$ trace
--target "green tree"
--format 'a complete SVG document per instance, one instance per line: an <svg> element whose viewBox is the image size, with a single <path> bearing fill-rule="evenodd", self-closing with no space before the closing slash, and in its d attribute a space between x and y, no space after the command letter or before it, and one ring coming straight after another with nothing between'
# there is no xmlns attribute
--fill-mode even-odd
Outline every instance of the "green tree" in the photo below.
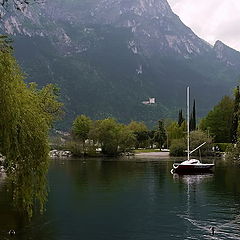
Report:
<svg viewBox="0 0 240 240"><path fill-rule="evenodd" d="M235 143L237 144L232 144L226 148L226 160L231 163L235 165L239 166L240 156L240 142Z"/></svg>
<svg viewBox="0 0 240 240"><path fill-rule="evenodd" d="M134 132L134 134L136 138L136 148L148 148L150 144L149 133L148 131L142 131L140 132Z"/></svg>
<svg viewBox="0 0 240 240"><path fill-rule="evenodd" d="M192 131L190 134L190 150L192 150L196 148L202 144L202 143L206 142L206 144L202 146L199 150L195 151L192 155L197 155L206 156L210 154L212 149L212 141L213 143L212 137L208 136L206 132L199 130L195 130L197 131Z"/></svg>
<svg viewBox="0 0 240 240"><path fill-rule="evenodd" d="M199 126L201 130L208 131L210 135L214 138L214 141L220 143L224 143L224 142L228 143L232 141L231 131L232 123L232 119L234 108L234 104L233 100L229 97L228 96L224 96L220 102L211 110L205 118L201 121Z"/></svg>
<svg viewBox="0 0 240 240"><path fill-rule="evenodd" d="M189 122L190 126L190 131L195 131L196 129L196 112L195 99L194 101L193 108L190 118L190 124Z"/></svg>
<svg viewBox="0 0 240 240"><path fill-rule="evenodd" d="M235 143L238 141L238 130L240 109L240 97L239 86L237 86L237 88L235 90L234 96L235 95L233 111L233 117L232 121L231 132L232 142Z"/></svg>
<svg viewBox="0 0 240 240"><path fill-rule="evenodd" d="M103 154L110 155L117 155L118 153L118 148L120 140L120 136L121 126L117 123L115 119L110 118L102 120L98 120L96 124L95 125L95 129L93 129L94 133L94 137L93 138L100 143L102 150Z"/></svg>
<svg viewBox="0 0 240 240"><path fill-rule="evenodd" d="M53 84L49 84L45 86L41 89L38 88L37 84L35 82L28 84L29 89L35 96L38 100L38 106L45 114L45 119L49 126L52 126L53 122L60 119L63 115L64 113L62 109L63 105L63 103L59 101L60 91L60 90L57 86Z"/></svg>
<svg viewBox="0 0 240 240"><path fill-rule="evenodd" d="M185 139L181 138L182 139L174 139L173 138L172 143L170 147L170 156L179 157L186 155L185 150L186 152L186 143Z"/></svg>
<svg viewBox="0 0 240 240"><path fill-rule="evenodd" d="M179 112L178 117L178 124L180 128L185 119L183 117L182 108Z"/></svg>
<svg viewBox="0 0 240 240"><path fill-rule="evenodd" d="M190 151L193 150L199 146L203 143L206 142L206 144L201 147L200 150L194 152L192 155L202 156L206 156L210 154L211 153L212 145L212 138L208 136L205 132L198 130L196 131L192 131L190 134ZM173 156L182 156L186 155L187 143L186 137L179 139L174 139L170 147L170 155Z"/></svg>
<svg viewBox="0 0 240 240"><path fill-rule="evenodd" d="M147 127L143 122L131 121L128 126L129 129L134 132L141 132L148 131L148 128Z"/></svg>
<svg viewBox="0 0 240 240"><path fill-rule="evenodd" d="M48 155L49 151L48 136L48 132L54 118L51 114L43 109L47 106L42 102L38 92L24 83L24 75L20 69L13 55L12 47L10 46L9 41L6 37L1 37L0 40L0 152L6 157L5 164L5 168L13 187L13 194L15 201L20 209L26 210L31 217L33 206L37 200L40 206L40 210L43 210L47 195L46 186L46 175L48 168ZM51 94L47 96L55 99Z"/></svg>
<svg viewBox="0 0 240 240"><path fill-rule="evenodd" d="M180 127L177 122L174 121L172 122L168 125L166 129L167 129L168 140L170 145L171 145L172 140L177 139L183 138L185 136L186 128L186 122L184 121L181 125Z"/></svg>
<svg viewBox="0 0 240 240"><path fill-rule="evenodd" d="M134 146L135 146L136 142L136 137L132 130L129 127L119 123L114 119L110 118L106 118L108 119L94 121L91 125L91 128L89 134L89 139L90 139L97 145L101 144L100 145L102 149L102 153L106 155L115 156L122 152L131 151Z"/></svg>
<svg viewBox="0 0 240 240"><path fill-rule="evenodd" d="M140 148L138 147L145 148L149 146L149 141L150 141L149 137L148 130L147 126L142 122L140 122L132 121L128 126L129 129L134 133L136 140L135 148Z"/></svg>
<svg viewBox="0 0 240 240"><path fill-rule="evenodd" d="M159 120L158 123L158 127L155 133L154 139L155 137L155 142L157 142L160 149L162 148L163 144L165 144L166 140L167 140L167 136L163 120Z"/></svg>
<svg viewBox="0 0 240 240"><path fill-rule="evenodd" d="M79 115L74 121L72 126L72 130L73 136L77 139L75 140L80 140L82 144L83 150L84 155L86 153L85 142L88 139L90 130L92 124L92 120L86 116L84 115Z"/></svg>
<svg viewBox="0 0 240 240"><path fill-rule="evenodd" d="M134 146L135 146L136 142L136 138L135 134L127 127L128 126L122 125L120 129L119 146L121 152L127 152L131 151Z"/></svg>
<svg viewBox="0 0 240 240"><path fill-rule="evenodd" d="M155 140L156 130L149 130L148 132L148 136L150 147L153 148L154 143L155 145Z"/></svg>

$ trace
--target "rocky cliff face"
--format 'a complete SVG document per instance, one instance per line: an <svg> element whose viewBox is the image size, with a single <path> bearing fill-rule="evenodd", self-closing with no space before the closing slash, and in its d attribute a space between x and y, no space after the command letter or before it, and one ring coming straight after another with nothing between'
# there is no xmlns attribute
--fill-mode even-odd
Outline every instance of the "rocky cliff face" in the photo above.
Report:
<svg viewBox="0 0 240 240"><path fill-rule="evenodd" d="M113 25L117 27L121 27L128 28L133 34L133 38L131 43L129 43L130 47L134 44L133 51L136 52L142 52L146 55L150 56L157 53L162 55L175 54L182 55L187 58L191 56L191 55L202 54L210 50L210 46L198 37L187 27L182 23L178 16L174 14L166 0L120 0L116 1L112 0L101 0L95 7L90 10L90 15L86 17L87 22L107 24Z"/></svg>
<svg viewBox="0 0 240 240"><path fill-rule="evenodd" d="M9 34L21 34L29 36L43 36L52 37L58 44L69 46L75 43L68 34L68 30L62 23L67 23L71 25L81 25L86 27L85 32L93 31L95 25L110 25L119 28L125 28L132 32L132 38L129 42L128 45L135 54L140 53L149 56L154 54L169 55L181 55L186 58L190 58L193 55L203 54L211 50L211 46L198 37L187 27L182 23L178 16L174 14L166 0L96 0L87 2L69 1L65 2L56 0L54 1L47 1L45 5L31 7L28 11L24 12L24 16L18 13L9 16L5 16L3 25L5 31Z"/></svg>
<svg viewBox="0 0 240 240"><path fill-rule="evenodd" d="M239 66L240 53L226 46L218 41L214 47L198 37L193 31L182 23L178 16L174 14L166 0L47 0L44 5L34 5L23 13L15 12L7 13L2 20L1 31L10 34L15 40L16 55L23 68L29 75L28 81L36 81L41 85L51 82L59 85L62 90L62 96L67 108L67 117L70 121L78 114L86 114L94 118L99 118L111 116L126 122L131 119L138 120L143 120L151 124L162 117L174 116L178 109L185 107L185 85L190 85L194 96L197 100L199 116L204 115L223 94L229 93L231 88L235 86L237 77L240 73ZM142 102L150 97L157 98L157 104L150 106L143 106Z"/></svg>
<svg viewBox="0 0 240 240"><path fill-rule="evenodd" d="M240 65L240 53L237 51L229 47L222 42L220 41L216 41L216 42L213 49L215 52L216 56L218 60L224 63L228 66L235 68L238 68Z"/></svg>
<svg viewBox="0 0 240 240"><path fill-rule="evenodd" d="M218 40L214 47L209 44L197 36L191 29L184 25L178 16L174 14L166 0L97 0L81 1L73 0L69 1L57 0L53 0L37 5L28 7L23 13L15 12L6 14L1 25L1 30L11 35L23 35L31 37L36 36L52 38L53 43L58 45L62 48L71 52L86 50L88 48L84 42L75 41L69 32L69 26L73 27L77 25L83 28L85 35L91 34L95 31L95 27L101 25L109 25L118 28L123 28L127 29L132 33L131 38L128 43L128 47L132 50L134 54L142 54L146 56L151 56L156 54L164 56L181 56L187 59L195 56L207 54L215 51L218 59L223 58L225 53L228 55L239 55L233 49L230 54L229 51L221 51L221 46L225 45ZM225 63L230 64L236 64L231 62Z"/></svg>

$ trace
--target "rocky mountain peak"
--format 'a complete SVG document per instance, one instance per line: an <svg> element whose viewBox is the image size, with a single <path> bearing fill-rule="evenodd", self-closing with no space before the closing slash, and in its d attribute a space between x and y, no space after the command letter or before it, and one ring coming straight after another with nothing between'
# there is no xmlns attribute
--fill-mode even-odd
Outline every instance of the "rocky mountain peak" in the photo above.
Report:
<svg viewBox="0 0 240 240"><path fill-rule="evenodd" d="M128 28L132 32L133 38L130 45L134 45L133 50L134 54L142 53L145 55L150 56L157 53L163 55L180 55L186 58L192 58L190 56L202 54L210 50L210 47L201 39L194 34L191 29L185 26L177 15L175 15L170 6L166 0L100 0L96 6L90 12L90 16L84 19L96 24L102 23L115 26L116 27L121 27Z"/></svg>
<svg viewBox="0 0 240 240"><path fill-rule="evenodd" d="M167 1L165 0L119 0L117 1L113 1L113 4L119 5L121 9L120 15L125 13L129 13L130 12L138 16L143 16L144 14L153 16L157 17L169 15L172 15L173 13ZM107 2L106 0L104 1Z"/></svg>
<svg viewBox="0 0 240 240"><path fill-rule="evenodd" d="M230 47L221 41L219 40L217 40L214 45L214 47L215 51L219 52L228 51L234 52L239 54L240 53L236 50Z"/></svg>
<svg viewBox="0 0 240 240"><path fill-rule="evenodd" d="M7 33L13 35L20 35L47 37L51 38L53 42L57 42L59 49L65 49L69 52L75 49L88 49L83 42L74 41L69 33L69 25L81 26L85 29L91 28L91 34L96 27L106 25L115 28L121 28L126 29L132 33L127 45L131 49L133 53L148 56L159 54L163 56L176 55L186 58L191 58L192 56L201 55L213 49L204 41L194 34L192 30L183 24L178 16L174 14L167 0L96 0L82 1L74 0L68 1L56 0L46 1L45 6L35 6L34 9L30 9L27 17L8 16L3 25ZM81 40L81 35L77 37ZM97 38L102 39L102 35Z"/></svg>
<svg viewBox="0 0 240 240"><path fill-rule="evenodd" d="M174 15L167 1L165 0L100 0L96 2L95 6L91 5L91 7L84 13L86 14L84 18L90 21L95 23L110 24L117 24L120 26L127 26L129 25L128 21L134 20L138 22L142 19L148 19L157 20L161 18L161 17L170 16ZM88 18L87 16L86 12L88 14Z"/></svg>
<svg viewBox="0 0 240 240"><path fill-rule="evenodd" d="M224 48L228 48L229 47L222 42L223 41L217 40L214 45L214 49L217 53L221 54L223 52ZM219 57L221 57L220 55Z"/></svg>
<svg viewBox="0 0 240 240"><path fill-rule="evenodd" d="M229 66L236 66L234 67L240 66L240 53L234 49L228 46L219 40L217 40L214 45L214 49L216 56L218 60L225 63Z"/></svg>

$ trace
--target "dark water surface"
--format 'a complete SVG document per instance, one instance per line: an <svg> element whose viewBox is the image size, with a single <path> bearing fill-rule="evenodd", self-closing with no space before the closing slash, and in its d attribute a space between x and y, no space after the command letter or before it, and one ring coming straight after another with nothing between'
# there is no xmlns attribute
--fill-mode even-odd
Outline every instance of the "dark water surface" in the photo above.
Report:
<svg viewBox="0 0 240 240"><path fill-rule="evenodd" d="M172 160L167 160L142 162L138 160L128 161L104 161L99 159L85 161L77 160L54 160L49 173L49 200L47 204L47 210L44 215L35 215L30 223L17 212L13 210L11 203L11 195L7 192L4 180L0 176L0 240L12 239L31 240L120 240L199 239L240 239L240 169L229 167L221 160L217 160L217 165L213 174L185 176L172 175L170 172L172 164ZM216 236L211 236L209 229L212 225L216 227ZM15 229L17 234L11 238L7 233L10 229Z"/></svg>

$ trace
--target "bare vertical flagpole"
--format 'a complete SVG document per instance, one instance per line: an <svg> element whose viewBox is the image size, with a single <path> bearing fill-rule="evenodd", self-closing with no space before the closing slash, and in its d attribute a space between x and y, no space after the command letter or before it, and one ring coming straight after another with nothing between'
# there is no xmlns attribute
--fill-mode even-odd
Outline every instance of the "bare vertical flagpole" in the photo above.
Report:
<svg viewBox="0 0 240 240"><path fill-rule="evenodd" d="M190 112L189 108L190 108L189 104L190 100L189 97L190 99L190 91L188 86L187 89L187 146L188 160L190 159L190 121L189 117L190 113L189 110Z"/></svg>

